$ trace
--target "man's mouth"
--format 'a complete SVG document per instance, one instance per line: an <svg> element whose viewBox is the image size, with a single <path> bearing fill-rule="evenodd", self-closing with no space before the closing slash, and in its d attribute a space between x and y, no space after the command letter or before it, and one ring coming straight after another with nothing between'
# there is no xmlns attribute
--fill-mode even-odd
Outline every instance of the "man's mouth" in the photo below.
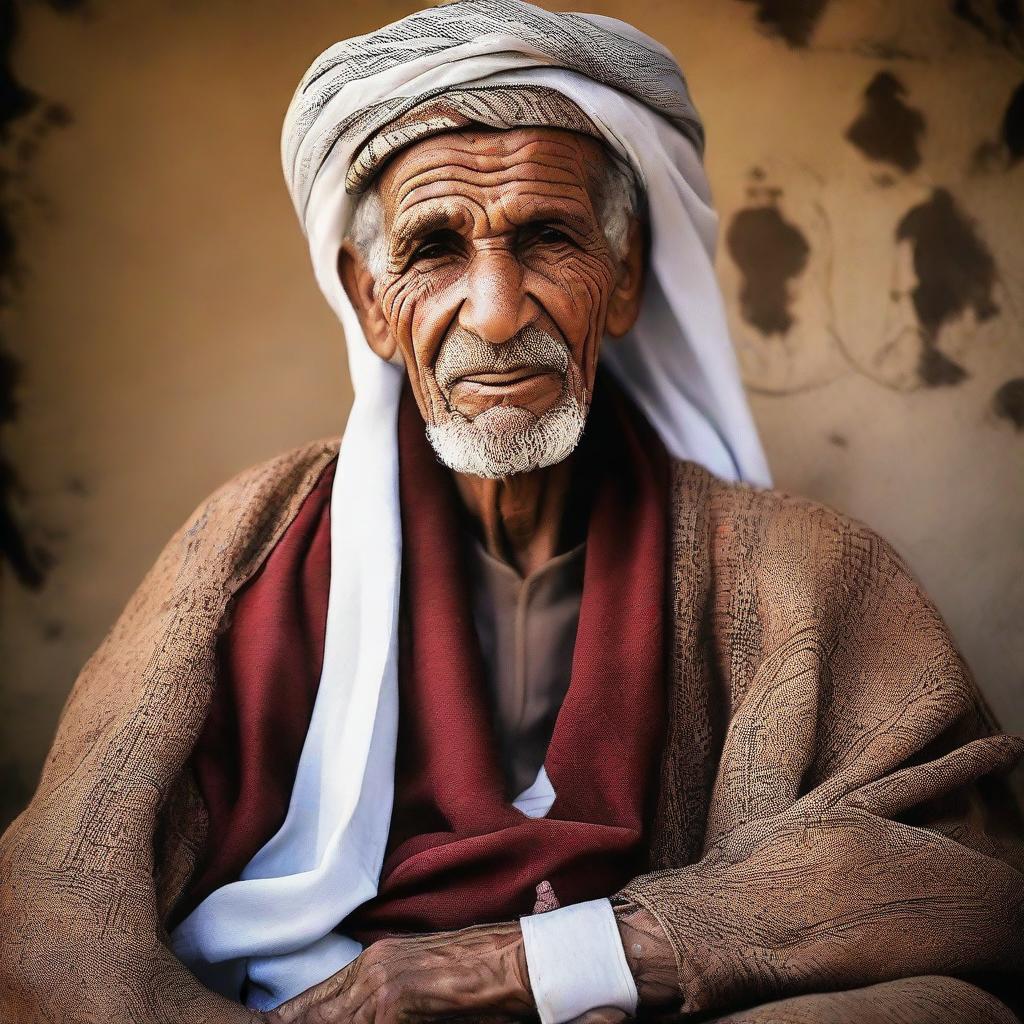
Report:
<svg viewBox="0 0 1024 1024"><path fill-rule="evenodd" d="M547 367L524 366L501 372L476 372L462 376L456 383L466 383L489 387L506 388L538 376L550 374L554 371Z"/></svg>
<svg viewBox="0 0 1024 1024"><path fill-rule="evenodd" d="M456 380L450 389L449 400L452 407L470 419L497 405L510 405L527 409L539 415L556 402L561 395L563 388L562 374L548 366L529 365L511 368L500 372L491 371L471 372Z"/></svg>

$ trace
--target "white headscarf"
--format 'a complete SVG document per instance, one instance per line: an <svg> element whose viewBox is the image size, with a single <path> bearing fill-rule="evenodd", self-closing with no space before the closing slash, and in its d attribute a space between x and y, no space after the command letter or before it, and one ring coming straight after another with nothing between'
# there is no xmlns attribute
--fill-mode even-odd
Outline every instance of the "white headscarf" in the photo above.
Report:
<svg viewBox="0 0 1024 1024"><path fill-rule="evenodd" d="M627 336L606 347L602 358L656 429L671 454L703 464L720 477L768 485L768 469L742 390L713 264L717 220L698 151L700 128L677 66L663 47L624 23L591 15L552 14L516 0L471 0L419 13L367 36L337 44L320 56L307 73L287 113L281 144L286 177L306 234L318 283L343 325L355 398L340 450L331 498L331 569L323 670L285 821L234 882L213 891L172 934L173 951L211 988L238 999L247 977L249 1005L267 1010L334 974L362 951L359 943L332 930L353 910L376 894L390 824L397 729L397 621L401 575L401 535L396 422L404 370L373 355L337 276L337 256L356 199L345 190L350 166L371 132L421 99L455 87L530 86L555 90L575 103L591 120L612 150L628 161L646 192L653 241L648 282L638 322Z"/></svg>

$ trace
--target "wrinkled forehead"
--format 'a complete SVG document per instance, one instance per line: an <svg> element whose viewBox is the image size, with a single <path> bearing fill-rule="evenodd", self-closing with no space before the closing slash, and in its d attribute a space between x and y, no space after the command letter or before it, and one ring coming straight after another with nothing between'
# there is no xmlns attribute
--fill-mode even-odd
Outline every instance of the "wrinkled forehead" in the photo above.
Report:
<svg viewBox="0 0 1024 1024"><path fill-rule="evenodd" d="M633 171L606 146L601 131L574 102L557 91L541 87L498 87L450 90L426 100L372 133L357 151L349 167L345 190L356 196L364 192L381 177L384 168L407 163L421 154L430 153L429 159L443 164L446 152L457 163L457 148L478 167L499 170L503 164L512 165L519 156L522 174L533 173L526 165L530 156L568 165L559 173L571 173L568 168L584 149L603 171L607 160L615 160L632 179Z"/></svg>
<svg viewBox="0 0 1024 1024"><path fill-rule="evenodd" d="M397 217L413 207L452 205L459 202L481 209L516 209L523 215L561 203L596 208L609 163L601 144L589 136L552 128L485 129L473 128L442 133L421 140L394 155L372 182L387 212Z"/></svg>

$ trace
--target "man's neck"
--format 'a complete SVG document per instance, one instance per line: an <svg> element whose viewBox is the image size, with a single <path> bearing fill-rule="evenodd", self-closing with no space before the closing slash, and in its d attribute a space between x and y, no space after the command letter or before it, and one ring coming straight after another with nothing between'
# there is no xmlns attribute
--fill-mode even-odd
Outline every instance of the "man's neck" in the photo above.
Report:
<svg viewBox="0 0 1024 1024"><path fill-rule="evenodd" d="M551 559L557 552L571 481L571 457L553 466L501 479L490 479L458 473L453 473L462 502L479 527L488 552L509 562L525 577Z"/></svg>

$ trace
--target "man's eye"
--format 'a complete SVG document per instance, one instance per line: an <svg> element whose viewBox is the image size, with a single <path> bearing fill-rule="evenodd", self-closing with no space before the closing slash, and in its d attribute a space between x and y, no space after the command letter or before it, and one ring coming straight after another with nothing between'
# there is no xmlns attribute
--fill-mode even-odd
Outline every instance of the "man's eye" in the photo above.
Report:
<svg viewBox="0 0 1024 1024"><path fill-rule="evenodd" d="M538 227L528 234L527 243L538 243L544 245L552 245L573 244L572 238L563 231L555 227L548 225Z"/></svg>
<svg viewBox="0 0 1024 1024"><path fill-rule="evenodd" d="M413 253L412 261L431 260L454 252L454 246L451 240L439 238L425 240Z"/></svg>
<svg viewBox="0 0 1024 1024"><path fill-rule="evenodd" d="M442 255L447 250L443 243L436 242L432 242L419 247L414 254L414 258L419 259L430 259Z"/></svg>

